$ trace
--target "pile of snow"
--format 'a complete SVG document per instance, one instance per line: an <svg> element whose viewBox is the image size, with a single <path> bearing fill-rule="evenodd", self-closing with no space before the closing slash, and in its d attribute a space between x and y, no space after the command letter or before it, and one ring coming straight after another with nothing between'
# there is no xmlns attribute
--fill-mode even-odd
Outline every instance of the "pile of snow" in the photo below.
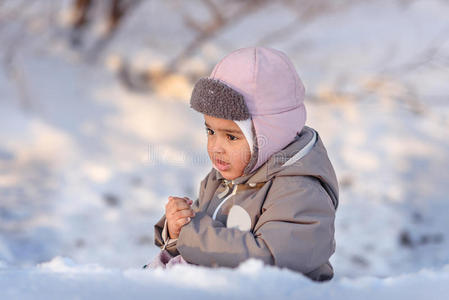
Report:
<svg viewBox="0 0 449 300"><path fill-rule="evenodd" d="M351 299L443 299L449 292L449 264L439 270L422 270L418 272L388 278L362 277L355 279L343 278L325 283L316 283L298 273L283 269L263 265L261 261L252 259L248 260L235 269L221 268L214 269L184 265L177 265L170 269L157 269L153 270L133 269L124 270L105 268L98 265L77 265L70 258L56 257L52 261L40 264L37 268L0 270L0 287L2 299L123 299L163 299L177 297L184 299L330 299L342 300Z"/></svg>

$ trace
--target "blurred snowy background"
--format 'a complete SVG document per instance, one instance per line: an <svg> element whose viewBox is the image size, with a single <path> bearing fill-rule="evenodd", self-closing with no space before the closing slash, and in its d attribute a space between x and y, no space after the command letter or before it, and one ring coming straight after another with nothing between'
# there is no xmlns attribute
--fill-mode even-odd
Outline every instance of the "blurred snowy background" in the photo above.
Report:
<svg viewBox="0 0 449 300"><path fill-rule="evenodd" d="M149 0L0 0L0 286L7 297L33 298L45 289L64 295L67 286L89 297L89 279L99 284L96 296L105 286L100 282L116 282L115 288L140 286L133 294L112 293L108 296L142 296L150 290L155 295L166 295L167 283L154 284L165 273L137 270L159 251L153 244L153 225L163 214L168 195L196 197L199 183L211 168L205 149L206 141L201 116L189 108L188 102L193 85L198 78L208 75L214 65L225 55L235 49L255 45L273 47L284 51L293 61L306 87L307 124L320 132L336 170L341 190L336 222L337 250L331 260L335 269L335 280L319 287L296 274L260 266L253 262L236 271L180 268L173 278L196 277L204 282L195 285L206 294L219 288L229 292L225 296L237 296L246 286L260 286L249 280L226 281L230 273L238 278L260 276L261 282L272 282L262 290L278 296L308 295L309 299L358 293L369 300L373 289L383 291L383 297L397 298L407 292L417 298L423 283L437 299L442 290L429 284L433 280L449 280L449 95L449 2L443 0L299 1L229 0L161 1ZM93 274L78 285L61 275L53 276L51 272ZM188 297L195 295L195 287L172 289Z"/></svg>

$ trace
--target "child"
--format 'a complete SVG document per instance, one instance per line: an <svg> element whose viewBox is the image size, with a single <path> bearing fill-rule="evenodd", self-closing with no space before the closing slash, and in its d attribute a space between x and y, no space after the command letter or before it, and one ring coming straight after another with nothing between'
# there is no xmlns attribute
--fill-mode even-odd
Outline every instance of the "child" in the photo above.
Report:
<svg viewBox="0 0 449 300"><path fill-rule="evenodd" d="M237 49L225 57L215 66L210 77L201 79L196 83L191 96L191 107L204 115L208 142L207 148L213 167L200 184L199 197L194 203L189 198L169 197L165 215L155 224L155 244L163 249L166 262L175 256L178 261L205 266L218 266L235 267L248 258L260 259L266 264L284 267L300 272L317 281L331 280L334 271L328 259L335 251L334 228L335 211L338 205L338 186L336 176L320 137L315 130L305 125L304 87L292 63L284 53L274 49L261 47Z"/></svg>

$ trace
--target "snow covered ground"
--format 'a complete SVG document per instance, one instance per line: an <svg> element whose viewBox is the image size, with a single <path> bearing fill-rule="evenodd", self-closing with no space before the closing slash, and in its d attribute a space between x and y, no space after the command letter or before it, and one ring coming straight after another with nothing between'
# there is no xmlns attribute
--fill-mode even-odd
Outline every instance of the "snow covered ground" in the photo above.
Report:
<svg viewBox="0 0 449 300"><path fill-rule="evenodd" d="M68 1L57 1L55 19L27 15L11 22L0 31L0 54L3 59L14 51L14 68L0 68L0 299L96 298L142 298L151 296L281 298L322 298L443 299L448 292L449 266L448 198L449 166L449 85L449 5L442 1L377 1L353 4L300 25L287 36L266 34L296 21L296 15L277 4L272 4L225 30L205 43L185 65L186 70L203 70L204 74L224 55L234 49L260 43L283 50L292 58L307 89L308 124L321 134L340 181L341 194L336 223L337 251L331 259L336 272L333 281L323 284L313 283L299 274L260 265L257 261L249 261L236 270L178 266L174 269L150 271L139 269L159 251L153 244L153 224L160 218L168 195L196 197L198 184L211 167L207 159L202 118L188 107L191 84L181 73L148 93L133 92L122 86L115 73L119 61L125 59L135 68L144 69L169 61L194 35L181 23L178 12L162 1L144 1L120 29L97 63L85 62L79 52L68 47L65 11ZM48 1L36 5L31 12L49 11ZM14 40L20 47L11 49ZM19 42L12 38L21 33Z"/></svg>
<svg viewBox="0 0 449 300"><path fill-rule="evenodd" d="M49 262L30 269L12 270L7 271L8 276L3 276L0 282L3 298L34 299L162 299L177 297L185 299L333 299L444 299L448 292L449 266L436 270L422 270L417 273L383 279L372 277L361 277L354 279L345 278L323 284L315 283L297 273L272 267L264 267L260 261L248 260L236 269L215 269L178 265L169 270L157 269L151 272L134 269L123 270L106 268L96 265L75 265L70 259L58 257Z"/></svg>

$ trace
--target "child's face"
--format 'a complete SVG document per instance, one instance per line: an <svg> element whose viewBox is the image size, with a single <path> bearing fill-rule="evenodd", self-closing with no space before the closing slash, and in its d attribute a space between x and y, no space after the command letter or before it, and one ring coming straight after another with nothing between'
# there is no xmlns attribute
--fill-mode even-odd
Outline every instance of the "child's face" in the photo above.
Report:
<svg viewBox="0 0 449 300"><path fill-rule="evenodd" d="M204 115L205 123L208 139L207 147L209 156L215 168L219 170L222 176L228 180L232 180L241 176L250 159L251 155L249 145L244 135L237 124L233 121L214 117L208 115Z"/></svg>

